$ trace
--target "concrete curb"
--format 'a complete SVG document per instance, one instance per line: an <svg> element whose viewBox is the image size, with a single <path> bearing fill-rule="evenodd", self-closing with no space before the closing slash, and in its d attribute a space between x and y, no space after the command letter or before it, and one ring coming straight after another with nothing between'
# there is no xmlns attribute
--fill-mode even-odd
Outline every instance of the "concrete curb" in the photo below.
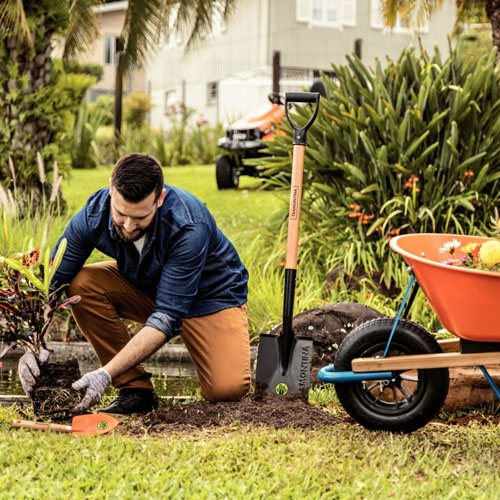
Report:
<svg viewBox="0 0 500 500"><path fill-rule="evenodd" d="M61 361L69 358L74 357L83 362L90 364L99 364L98 360L91 346L86 342L48 342L47 346L53 353L51 360L56 361ZM181 344L167 344L161 348L146 360L146 365L151 364L158 365L163 363L193 365L192 360L185 346ZM17 361L24 352L20 349L15 349L7 352L3 359L12 362ZM251 347L250 350L252 366L255 361L257 354L257 347Z"/></svg>

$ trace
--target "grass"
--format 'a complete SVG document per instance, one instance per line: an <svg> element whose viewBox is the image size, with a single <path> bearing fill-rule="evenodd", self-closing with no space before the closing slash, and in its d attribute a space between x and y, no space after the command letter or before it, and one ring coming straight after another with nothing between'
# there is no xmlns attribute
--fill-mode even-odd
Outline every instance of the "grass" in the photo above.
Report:
<svg viewBox="0 0 500 500"><path fill-rule="evenodd" d="M468 427L450 426L440 423L432 423L412 435L396 435L366 431L358 426L347 423L312 431L258 429L238 426L212 431L173 434L161 439L133 439L115 434L91 438L72 438L68 436L10 429L10 421L17 416L11 409L0 409L0 466L2 470L1 499L96 499L100 498L119 499L227 499L363 499L386 498L409 499L435 498L444 499L496 499L500 476L497 465L500 454L500 431L497 426L472 424Z"/></svg>

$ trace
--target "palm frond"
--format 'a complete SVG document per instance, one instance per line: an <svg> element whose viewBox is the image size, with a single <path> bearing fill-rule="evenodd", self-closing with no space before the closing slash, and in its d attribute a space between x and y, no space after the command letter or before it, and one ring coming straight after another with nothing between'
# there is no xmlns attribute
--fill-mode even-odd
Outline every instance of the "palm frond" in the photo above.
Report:
<svg viewBox="0 0 500 500"><path fill-rule="evenodd" d="M63 57L65 63L74 60L78 53L83 52L89 48L90 44L99 36L99 28L94 10L94 7L102 4L104 0L72 0L69 11L69 23L66 35Z"/></svg>
<svg viewBox="0 0 500 500"><path fill-rule="evenodd" d="M439 10L442 6L444 0L382 0L382 12L386 23L390 28L394 27L399 14L404 22L411 28L416 29L422 27L428 21L432 14Z"/></svg>
<svg viewBox="0 0 500 500"><path fill-rule="evenodd" d="M165 3L161 0L129 0L124 25L121 36L125 43L123 65L123 70L126 71L133 67L142 65L145 61L148 54L158 43L162 29L168 26L168 16L162 9Z"/></svg>
<svg viewBox="0 0 500 500"><path fill-rule="evenodd" d="M33 38L28 23L24 7L22 0L3 0L0 4L0 30L5 33L6 33L18 43L20 44L24 41L31 47L33 47Z"/></svg>
<svg viewBox="0 0 500 500"><path fill-rule="evenodd" d="M183 26L190 27L190 34L186 46L186 50L192 49L198 46L211 31L213 27L213 22L216 17L222 17L225 21L228 20L234 9L235 5L235 0L184 0L180 2L175 25L178 30Z"/></svg>

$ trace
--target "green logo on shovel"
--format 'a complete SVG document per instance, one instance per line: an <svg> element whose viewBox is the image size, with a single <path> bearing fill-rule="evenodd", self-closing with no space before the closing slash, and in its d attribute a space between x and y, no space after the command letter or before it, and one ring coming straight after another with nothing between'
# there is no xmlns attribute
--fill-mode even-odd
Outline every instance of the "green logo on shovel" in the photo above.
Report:
<svg viewBox="0 0 500 500"><path fill-rule="evenodd" d="M275 390L276 394L281 395L286 395L288 391L288 386L284 383L278 383L276 386Z"/></svg>

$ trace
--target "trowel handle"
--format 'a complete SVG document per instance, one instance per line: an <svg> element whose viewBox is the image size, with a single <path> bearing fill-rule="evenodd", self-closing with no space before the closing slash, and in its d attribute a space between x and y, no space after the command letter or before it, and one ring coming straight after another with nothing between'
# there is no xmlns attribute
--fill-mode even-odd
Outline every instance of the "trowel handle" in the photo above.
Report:
<svg viewBox="0 0 500 500"><path fill-rule="evenodd" d="M61 432L67 433L71 433L71 426L60 424L49 423L41 422L36 422L21 420L14 420L12 426L15 428L24 428L33 430Z"/></svg>

